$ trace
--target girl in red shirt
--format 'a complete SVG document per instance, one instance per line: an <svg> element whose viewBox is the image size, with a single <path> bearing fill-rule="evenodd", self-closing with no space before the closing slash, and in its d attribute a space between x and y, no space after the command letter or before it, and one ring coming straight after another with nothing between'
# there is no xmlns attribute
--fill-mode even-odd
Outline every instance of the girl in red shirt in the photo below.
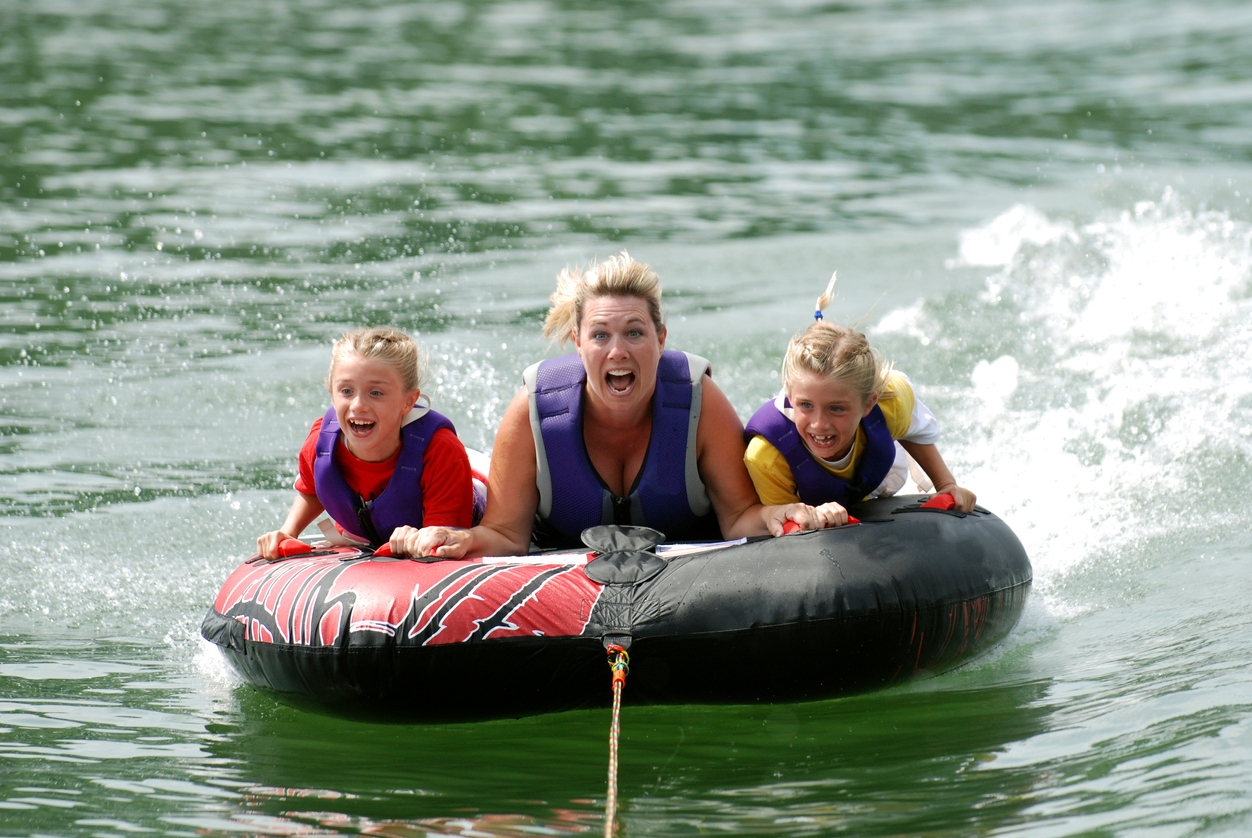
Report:
<svg viewBox="0 0 1252 838"><path fill-rule="evenodd" d="M449 420L419 403L423 371L419 349L406 333L387 327L351 330L335 343L326 382L334 406L313 424L299 455L299 472L294 487L298 494L282 527L257 538L258 553L265 558L278 558L278 545L286 538L295 538L325 510L340 530L351 539L379 546L392 540L392 534L426 526L471 527L474 505L474 489L469 459Z"/></svg>

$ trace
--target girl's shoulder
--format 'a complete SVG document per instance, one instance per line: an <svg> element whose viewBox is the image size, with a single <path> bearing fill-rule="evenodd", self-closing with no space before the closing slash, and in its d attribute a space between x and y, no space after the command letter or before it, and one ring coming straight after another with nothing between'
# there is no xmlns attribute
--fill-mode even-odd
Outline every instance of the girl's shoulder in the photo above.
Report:
<svg viewBox="0 0 1252 838"><path fill-rule="evenodd" d="M893 438L898 439L906 435L911 427L915 398L911 383L906 374L894 369L890 374L884 386L884 392L880 397L878 402Z"/></svg>
<svg viewBox="0 0 1252 838"><path fill-rule="evenodd" d="M301 446L301 457L305 457L309 458L311 462L316 452L316 447L323 423L323 417L319 416L312 424L310 430Z"/></svg>
<svg viewBox="0 0 1252 838"><path fill-rule="evenodd" d="M437 430L432 435L427 445L426 456L451 455L459 455L467 458L465 446L454 430L444 427Z"/></svg>
<svg viewBox="0 0 1252 838"><path fill-rule="evenodd" d="M880 396L880 400L887 400L913 397L913 387L908 375L897 369L892 369L888 375L884 385L884 393Z"/></svg>

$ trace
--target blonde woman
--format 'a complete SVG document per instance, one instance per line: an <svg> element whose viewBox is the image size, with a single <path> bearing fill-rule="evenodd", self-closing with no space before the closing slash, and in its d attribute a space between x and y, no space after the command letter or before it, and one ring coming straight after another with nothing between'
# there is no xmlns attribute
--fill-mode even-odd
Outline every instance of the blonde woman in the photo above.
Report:
<svg viewBox="0 0 1252 838"><path fill-rule="evenodd" d="M576 545L584 528L608 523L642 525L662 531L670 541L769 534L780 535L788 519L808 529L834 523L805 504L761 505L743 463L743 427L727 398L712 380L706 359L666 349L666 330L661 311L661 285L654 270L623 253L585 269L566 269L559 277L543 333L557 342L573 341L576 353L536 363L524 372L524 384L507 409L496 437L489 478L487 510L481 525L469 530L427 526L400 545L407 553L446 558L525 554L535 538L542 545Z"/></svg>

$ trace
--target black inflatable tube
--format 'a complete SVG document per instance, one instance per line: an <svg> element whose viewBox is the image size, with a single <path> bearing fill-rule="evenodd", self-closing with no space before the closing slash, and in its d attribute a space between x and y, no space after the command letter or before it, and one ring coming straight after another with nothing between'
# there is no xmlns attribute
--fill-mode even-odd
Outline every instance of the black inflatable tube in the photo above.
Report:
<svg viewBox="0 0 1252 838"><path fill-rule="evenodd" d="M919 497L872 500L852 509L860 525L751 542L667 559L664 569L640 583L595 586L595 598L571 596L558 603L572 612L586 607L577 635L511 636L433 643L428 639L436 620L419 625L421 599L438 593L424 588L412 597L420 604L393 625L395 634L349 630L352 614L343 616L333 645L281 640L282 623L262 606L280 599L234 602L225 614L211 608L202 629L247 681L297 702L348 715L411 721L452 721L519 716L608 703L610 696L605 637L630 645L631 667L626 690L629 703L729 703L813 700L882 687L924 673L936 673L963 663L1001 640L1019 619L1031 582L1031 567L1019 540L997 516L981 510L967 515L919 508ZM289 568L287 587L305 597L309 626L324 618L331 600L312 605L314 586ZM470 628L501 620L477 599L481 593L435 612L446 623L451 607L486 609L468 617ZM428 573L501 573L458 561L420 566ZM342 563L364 573L380 563L358 560ZM255 627L270 620L272 640ZM575 569L579 585L589 585L580 567ZM352 592L335 601L356 602ZM260 570L277 574L282 564Z"/></svg>

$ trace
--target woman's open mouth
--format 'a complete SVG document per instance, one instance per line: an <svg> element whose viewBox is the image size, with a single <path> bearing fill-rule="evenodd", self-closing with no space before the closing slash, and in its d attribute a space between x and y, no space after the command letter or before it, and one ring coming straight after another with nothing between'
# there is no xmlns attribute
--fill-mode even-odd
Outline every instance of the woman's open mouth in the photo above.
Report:
<svg viewBox="0 0 1252 838"><path fill-rule="evenodd" d="M629 391L635 382L635 373L628 371L611 371L606 374L606 380L608 388L613 392L618 393L625 393Z"/></svg>

